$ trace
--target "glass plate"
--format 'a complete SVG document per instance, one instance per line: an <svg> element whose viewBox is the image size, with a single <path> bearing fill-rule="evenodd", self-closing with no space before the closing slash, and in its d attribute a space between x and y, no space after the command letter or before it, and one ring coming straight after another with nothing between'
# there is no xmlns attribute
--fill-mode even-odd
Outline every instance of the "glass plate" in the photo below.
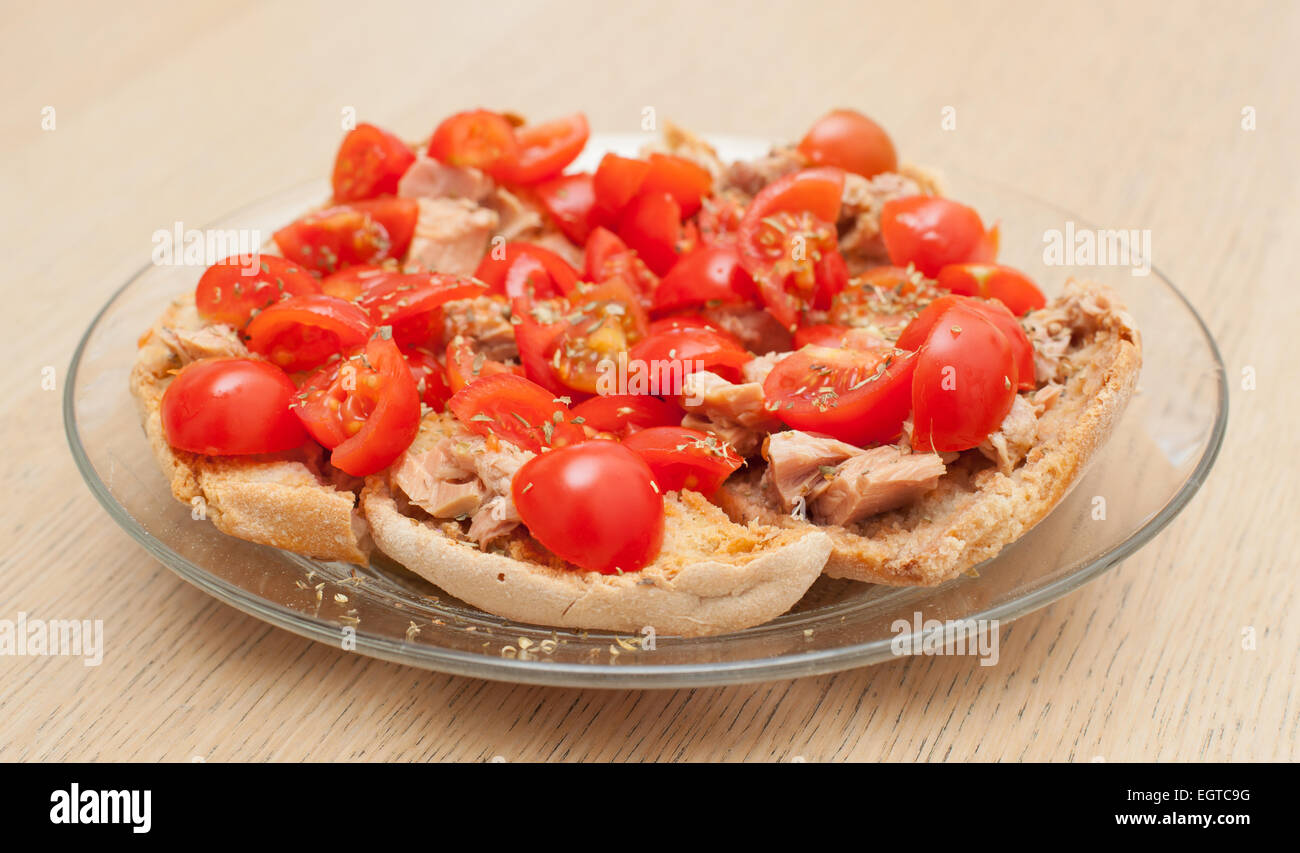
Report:
<svg viewBox="0 0 1300 853"><path fill-rule="evenodd" d="M1185 298L1159 271L1135 277L1127 267L1047 267L1043 262L1044 235L1049 229L1088 228L1082 220L1024 194L972 178L949 176L948 191L1002 224L1002 258L1055 292L1070 275L1093 277L1114 286L1138 322L1144 341L1144 365L1139 388L1113 435L1062 504L1028 534L970 575L933 589L890 588L822 578L792 611L768 624L723 636L694 639L655 637L654 649L641 649L640 638L513 624L458 601L380 556L368 570L314 560L225 536L172 498L142 433L126 383L139 336L150 327L169 300L193 287L201 271L196 267L148 265L121 287L91 324L74 354L65 393L65 426L74 456L87 484L115 521L157 558L188 581L238 609L306 637L388 660L467 676L556 685L634 688L710 685L802 676L859 666L891 658L894 620L1012 619L1050 603L1111 568L1145 544L1181 510L1206 477L1220 446L1227 418L1227 388L1222 362L1208 330ZM276 195L227 217L212 228L256 229L265 237L329 194L325 182L314 182ZM647 136L595 137L576 168L591 170L604 150L634 153ZM768 146L758 139L714 138L724 159L753 156ZM1092 518L1096 496L1106 498L1105 520ZM185 619L185 613L162 614L159 619Z"/></svg>

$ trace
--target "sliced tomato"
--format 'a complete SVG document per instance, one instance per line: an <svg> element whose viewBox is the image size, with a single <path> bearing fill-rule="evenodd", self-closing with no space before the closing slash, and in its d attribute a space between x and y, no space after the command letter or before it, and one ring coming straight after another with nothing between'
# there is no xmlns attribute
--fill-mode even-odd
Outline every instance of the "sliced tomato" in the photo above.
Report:
<svg viewBox="0 0 1300 853"><path fill-rule="evenodd" d="M536 185L534 189L537 198L556 227L575 245L584 245L596 224L594 187L592 174L580 173L571 175L562 175Z"/></svg>
<svg viewBox="0 0 1300 853"><path fill-rule="evenodd" d="M549 390L590 394L597 392L601 376L627 348L645 336L648 322L636 296L621 278L613 278L599 285L580 284L568 300L560 299L544 303L516 301L514 312L520 321L516 327L516 339L522 363L529 378Z"/></svg>
<svg viewBox="0 0 1300 853"><path fill-rule="evenodd" d="M607 574L620 574L639 570L656 558L662 545L665 519L662 497L649 467L639 455L616 442L594 441L545 453L526 462L512 480L512 496L523 522L535 539L558 556L584 569Z"/></svg>
<svg viewBox="0 0 1300 853"><path fill-rule="evenodd" d="M884 172L897 171L897 156L891 139L875 121L855 110L839 109L832 111L815 122L798 146L798 151L813 164L837 167L869 178Z"/></svg>
<svg viewBox="0 0 1300 853"><path fill-rule="evenodd" d="M1017 370L1019 390L1028 390L1036 387L1034 349L1025 332L1015 317L1000 303L956 295L947 295L934 300L909 323L897 340L897 345L900 349L919 350L928 339L934 327L951 308L960 305L981 314L1002 332L1011 347Z"/></svg>
<svg viewBox="0 0 1300 853"><path fill-rule="evenodd" d="M998 327L980 312L966 305L958 304L945 311L934 325L919 352L912 387L913 425L912 446L921 451L961 451L976 447L1000 426L1014 402L1018 380L1017 366L1010 343Z"/></svg>
<svg viewBox="0 0 1300 853"><path fill-rule="evenodd" d="M291 373L316 367L332 355L362 345L371 336L373 329L367 313L356 305L324 294L305 294L277 303L258 314L247 326L248 349L262 355L287 372Z"/></svg>
<svg viewBox="0 0 1300 853"><path fill-rule="evenodd" d="M661 490L666 492L690 489L711 497L726 478L744 464L744 460L729 444L703 432L678 426L664 426L645 429L631 435L622 442L624 446L637 452L650 467Z"/></svg>
<svg viewBox="0 0 1300 853"><path fill-rule="evenodd" d="M936 281L939 287L948 289L951 293L999 300L1014 316L1022 316L1030 311L1043 308L1046 303L1045 295L1030 278L1020 271L1003 264L950 264L939 271Z"/></svg>
<svg viewBox="0 0 1300 853"><path fill-rule="evenodd" d="M390 277L402 274L395 267L386 265L361 265L350 267L322 278L320 282L320 290L328 295L354 302L358 300L364 292L382 283Z"/></svg>
<svg viewBox="0 0 1300 853"><path fill-rule="evenodd" d="M434 131L428 149L428 155L448 165L477 168L499 179L508 180L517 166L521 152L521 147L510 121L498 113L480 109L456 114L443 121Z"/></svg>
<svg viewBox="0 0 1300 853"><path fill-rule="evenodd" d="M685 376L698 371L707 371L715 373L730 381L739 381L740 367L754 358L734 337L724 332L708 328L677 327L652 335L632 348L629 353L629 363L645 371L650 379L652 392L667 395L681 394L680 382Z"/></svg>
<svg viewBox="0 0 1300 853"><path fill-rule="evenodd" d="M356 477L367 476L388 466L411 444L417 432L421 414L421 402L417 384L407 360L391 340L377 338L348 353L341 359L323 366L305 380L300 390L300 403L294 409L302 423L317 441L331 450L330 461L333 466Z"/></svg>
<svg viewBox="0 0 1300 853"><path fill-rule="evenodd" d="M308 437L291 410L297 390L285 372L268 362L245 358L215 358L196 361L182 368L166 387L159 407L164 437L173 448L203 455L240 455L278 452L301 446Z"/></svg>
<svg viewBox="0 0 1300 853"><path fill-rule="evenodd" d="M626 394L595 396L572 407L573 422L601 433L608 433L621 437L652 427L678 425L682 418L682 412L677 406L655 396Z"/></svg>
<svg viewBox="0 0 1300 853"><path fill-rule="evenodd" d="M413 347L401 350L404 356L415 380L421 402L435 411L442 411L452 392L444 365L433 353L423 348Z"/></svg>
<svg viewBox="0 0 1300 853"><path fill-rule="evenodd" d="M321 284L307 271L293 262L274 255L255 254L247 256L231 256L208 268L200 278L195 293L196 308L200 316L212 323L223 323L242 330L254 314L292 296L321 292Z"/></svg>
<svg viewBox="0 0 1300 853"><path fill-rule="evenodd" d="M325 274L333 273L348 266L379 263L386 259L403 257L409 247L418 215L418 202L410 198L385 197L339 205L309 214L274 233L273 238L284 257L308 269Z"/></svg>
<svg viewBox="0 0 1300 853"><path fill-rule="evenodd" d="M586 281L598 281L602 279L605 264L610 257L630 251L626 243L610 230L601 225L593 229L585 242L584 259L584 275Z"/></svg>
<svg viewBox="0 0 1300 853"><path fill-rule="evenodd" d="M831 250L823 253L814 266L815 286L812 301L812 307L821 310L826 310L830 308L835 297L847 288L850 278L847 262L838 250Z"/></svg>
<svg viewBox="0 0 1300 853"><path fill-rule="evenodd" d="M764 393L775 416L792 428L823 434L860 446L891 442L899 436L912 404L912 375L917 364L914 353L885 348L869 351L831 348L809 345L778 361L764 383Z"/></svg>
<svg viewBox="0 0 1300 853"><path fill-rule="evenodd" d="M811 326L802 327L795 332L794 341L796 349L809 345L870 351L892 346L888 340L866 329L848 327L834 324L819 324Z"/></svg>
<svg viewBox="0 0 1300 853"><path fill-rule="evenodd" d="M656 275L663 276L673 267L678 257L678 245L682 236L682 210L675 198L667 192L643 192L635 197L623 210L619 218L618 235L647 265Z"/></svg>
<svg viewBox="0 0 1300 853"><path fill-rule="evenodd" d="M557 254L540 246L524 242L509 242L485 255L473 276L488 285L489 293L504 294L511 298L532 294L532 298L543 299L571 292L577 285L580 273Z"/></svg>
<svg viewBox="0 0 1300 853"><path fill-rule="evenodd" d="M835 225L839 212L844 181L844 171L834 168L807 169L786 176L765 187L749 206L741 222L737 239L741 262L753 278L765 305L783 326L793 329L801 312L819 301L828 302L833 288L843 283L820 280L841 273L839 266L822 264L823 256L837 251L838 241Z"/></svg>
<svg viewBox="0 0 1300 853"><path fill-rule="evenodd" d="M892 265L904 267L911 265L927 277L934 278L944 266L951 264L992 261L996 256L996 229L988 232L975 209L946 198L922 195L894 199L885 203L881 211L881 234Z"/></svg>
<svg viewBox="0 0 1300 853"><path fill-rule="evenodd" d="M399 180L416 158L410 148L398 137L371 124L362 123L345 135L337 154L332 175L332 184L335 202L349 202L396 194Z"/></svg>
<svg viewBox="0 0 1300 853"><path fill-rule="evenodd" d="M724 330L717 324L698 314L692 313L680 313L654 320L650 325L647 337L655 336L665 332L683 329L703 329L721 333L731 342L743 346L737 338Z"/></svg>
<svg viewBox="0 0 1300 853"><path fill-rule="evenodd" d="M544 449L560 448L583 442L587 437L582 427L571 422L572 415L568 407L549 391L523 377L510 374L499 374L480 378L456 392L448 402L448 408L471 431L484 436L496 436L524 449L539 453Z"/></svg>
<svg viewBox="0 0 1300 853"><path fill-rule="evenodd" d="M683 257L662 280L654 292L654 307L656 311L668 311L709 303L731 303L752 301L757 296L753 280L741 263L739 253L734 247L725 245L706 245Z"/></svg>
<svg viewBox="0 0 1300 853"><path fill-rule="evenodd" d="M477 350L470 339L456 335L447 345L445 363L449 388L455 393L483 377L508 374L513 375L522 375L522 368L486 358L485 354Z"/></svg>
<svg viewBox="0 0 1300 853"><path fill-rule="evenodd" d="M602 159L593 177L593 185L596 209L606 218L616 222L620 213L637 194L650 171L650 164L646 161L608 153Z"/></svg>
<svg viewBox="0 0 1300 853"><path fill-rule="evenodd" d="M395 274L370 283L356 303L368 313L374 327L390 326L392 339L402 346L424 346L436 342L442 334L442 319L440 309L447 302L478 297L488 292L485 285L471 278L439 273L414 273L410 274Z"/></svg>
<svg viewBox="0 0 1300 853"><path fill-rule="evenodd" d="M734 241L745 211L744 206L733 196L728 194L703 199L701 208L695 220L701 242L715 244Z"/></svg>
<svg viewBox="0 0 1300 853"><path fill-rule="evenodd" d="M514 131L519 148L517 162L509 169L506 179L519 184L532 184L556 176L581 153L589 137L589 126L584 113L577 112L565 117L534 125L526 125Z"/></svg>
<svg viewBox="0 0 1300 853"><path fill-rule="evenodd" d="M639 188L639 193L669 193L679 205L681 219L692 217L701 207L702 200L712 193L712 176L707 170L693 161L683 157L653 152L648 158L649 167Z"/></svg>

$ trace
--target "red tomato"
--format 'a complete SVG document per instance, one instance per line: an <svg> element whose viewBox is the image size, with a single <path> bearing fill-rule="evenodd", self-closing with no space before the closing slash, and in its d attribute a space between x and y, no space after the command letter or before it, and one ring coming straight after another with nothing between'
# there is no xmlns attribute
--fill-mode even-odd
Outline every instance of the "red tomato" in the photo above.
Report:
<svg viewBox="0 0 1300 853"><path fill-rule="evenodd" d="M1002 304L956 295L948 295L936 299L911 321L899 337L896 344L900 349L919 350L925 343L934 327L948 310L960 304L981 314L996 326L1003 333L1012 349L1019 379L1018 388L1023 391L1036 387L1034 349L1026 334L1014 316Z"/></svg>
<svg viewBox="0 0 1300 853"><path fill-rule="evenodd" d="M474 298L485 294L488 290L482 283L466 277L437 273L394 274L369 284L356 303L366 311L375 327L390 326L392 339L402 346L427 345L440 338L442 331L441 307L449 301Z"/></svg>
<svg viewBox="0 0 1300 853"><path fill-rule="evenodd" d="M739 368L753 358L735 338L727 333L707 328L678 327L650 336L629 351L629 362L642 364L651 378L651 388L658 389L657 394L672 395L681 393L677 380L696 371L714 372L730 381L740 380Z"/></svg>
<svg viewBox="0 0 1300 853"><path fill-rule="evenodd" d="M471 341L465 337L457 336L448 343L445 356L448 384L452 392L457 392L482 377L506 374L523 376L522 368L486 358L485 354L477 351Z"/></svg>
<svg viewBox="0 0 1300 853"><path fill-rule="evenodd" d="M480 378L456 392L448 402L448 409L471 431L484 436L496 436L524 449L540 453L543 448L560 448L584 442L586 435L581 426L573 424L570 409L549 391L520 376L509 374L499 374Z"/></svg>
<svg viewBox="0 0 1300 853"><path fill-rule="evenodd" d="M487 285L490 293L505 294L511 298L528 294L528 287L532 288L532 298L543 299L571 292L579 281L579 272L557 254L534 244L522 242L509 242L485 255L473 276ZM516 274L512 279L511 273L522 257L527 259ZM511 293L507 287L512 286L519 292Z"/></svg>
<svg viewBox="0 0 1300 853"><path fill-rule="evenodd" d="M592 175L587 172L573 175L563 175L538 184L534 188L537 198L556 227L575 245L584 245L595 226L595 199Z"/></svg>
<svg viewBox="0 0 1300 853"><path fill-rule="evenodd" d="M1004 265L971 263L949 265L940 270L936 279L938 286L960 295L976 296L986 299L996 299L1003 303L1014 316L1021 316L1030 311L1043 308L1046 303L1045 297L1036 284L1023 273Z"/></svg>
<svg viewBox="0 0 1300 853"><path fill-rule="evenodd" d="M877 123L857 111L841 109L832 111L814 123L797 148L814 165L834 166L869 178L883 172L895 172L897 168L897 156L891 139Z"/></svg>
<svg viewBox="0 0 1300 853"><path fill-rule="evenodd" d="M607 260L615 255L629 251L628 246L620 238L607 228L599 226L593 229L585 242L584 259L584 275L586 281L597 281L601 279L601 275Z"/></svg>
<svg viewBox="0 0 1300 853"><path fill-rule="evenodd" d="M522 465L512 482L512 496L521 518L533 537L556 555L584 569L609 574L630 572L641 569L657 556L662 545L665 517L662 498L648 465L639 455L616 442L595 441L542 454Z"/></svg>
<svg viewBox="0 0 1300 853"><path fill-rule="evenodd" d="M195 301L199 315L209 322L228 324L242 330L255 313L265 309L275 303L293 296L321 292L321 286L313 276L292 262L278 256L254 254L249 256L231 256L208 268L201 277L196 288Z"/></svg>
<svg viewBox="0 0 1300 853"><path fill-rule="evenodd" d="M410 198L385 197L339 205L309 214L274 233L273 239L285 257L311 270L328 274L348 266L363 264L376 264L388 258L402 258L409 247L418 215L418 202Z"/></svg>
<svg viewBox="0 0 1300 853"><path fill-rule="evenodd" d="M975 447L1000 426L1013 404L1018 380L1017 367L1010 343L998 327L980 312L960 303L944 312L935 324L916 358L917 364L912 384L913 427L912 444L919 451L961 451Z"/></svg>
<svg viewBox="0 0 1300 853"><path fill-rule="evenodd" d="M532 184L556 176L580 154L589 137L589 127L585 114L578 112L565 117L534 125L527 125L517 130L515 135L520 148L517 161L509 170L506 179L518 184Z"/></svg>
<svg viewBox="0 0 1300 853"><path fill-rule="evenodd" d="M290 373L315 367L331 355L363 344L371 335L372 327L366 312L354 304L323 294L309 294L294 297L274 305L258 314L247 326L248 348Z"/></svg>
<svg viewBox="0 0 1300 853"><path fill-rule="evenodd" d="M648 162L632 158L626 158L609 152L602 159L593 177L593 185L596 209L605 217L615 221L623 209L639 191L649 172L651 166Z"/></svg>
<svg viewBox="0 0 1300 853"><path fill-rule="evenodd" d="M449 165L477 168L499 179L508 179L519 160L521 147L511 123L503 116L497 113L481 109L456 114L443 121L432 134L427 155Z"/></svg>
<svg viewBox="0 0 1300 853"><path fill-rule="evenodd" d="M682 209L671 194L664 192L640 193L623 210L619 218L618 235L657 275L661 276L667 273L678 259L678 244L682 236Z"/></svg>
<svg viewBox="0 0 1300 853"><path fill-rule="evenodd" d="M764 383L764 395L773 407L773 414L792 428L824 434L859 446L893 442L899 435L912 404L912 374L916 366L916 357L911 353L884 348L872 351L836 349L809 345L778 361Z"/></svg>
<svg viewBox="0 0 1300 853"><path fill-rule="evenodd" d="M411 444L417 432L421 415L421 402L416 380L406 359L391 340L376 338L337 361L324 365L306 379L301 388L300 403L294 410L303 424L316 440L331 450L330 461L333 466L356 477L363 477L387 467Z"/></svg>
<svg viewBox="0 0 1300 853"><path fill-rule="evenodd" d="M996 256L996 240L989 236L997 232L987 232L977 212L970 207L945 198L930 196L911 196L886 202L881 211L881 232L891 263L904 268L910 264L926 276L932 278L947 264L990 261Z"/></svg>
<svg viewBox="0 0 1300 853"><path fill-rule="evenodd" d="M819 301L828 301L831 288L843 282L819 281L819 276L840 275L839 266L819 263L823 256L836 251L838 243L835 223L838 218L844 181L844 172L834 168L807 169L786 176L765 187L749 206L741 222L737 238L741 261L758 286L759 293L768 309L782 325L792 329L797 324L799 313Z"/></svg>
<svg viewBox="0 0 1300 853"><path fill-rule="evenodd" d="M421 402L436 411L442 411L452 392L445 367L430 351L420 348L407 348L402 351L414 378Z"/></svg>
<svg viewBox="0 0 1300 853"><path fill-rule="evenodd" d="M652 427L678 425L682 418L682 410L672 404L653 395L617 395L595 396L573 407L573 422L603 433L610 433L623 437L640 430Z"/></svg>
<svg viewBox="0 0 1300 853"><path fill-rule="evenodd" d="M245 358L215 358L196 361L182 368L164 391L160 408L162 428L168 444L177 449L205 455L240 455L278 452L301 446L308 437L291 410L297 390L285 372L264 361Z"/></svg>
<svg viewBox="0 0 1300 853"><path fill-rule="evenodd" d="M698 228L700 240L706 243L718 243L732 241L739 228L745 209L732 195L705 198L695 221Z"/></svg>
<svg viewBox="0 0 1300 853"><path fill-rule="evenodd" d="M337 154L332 175L332 183L335 202L346 202L368 199L387 194L396 194L399 180L416 158L408 146L397 137L371 124L362 123L345 136Z"/></svg>
<svg viewBox="0 0 1300 853"><path fill-rule="evenodd" d="M635 251L629 250L611 256L606 259L599 273L593 280L603 282L618 278L629 284L636 295L642 308L648 310L653 306L654 298L661 280L640 258Z"/></svg>
<svg viewBox="0 0 1300 853"><path fill-rule="evenodd" d="M795 332L794 343L796 350L808 345L869 351L891 347L890 342L866 329L854 328L833 324L821 324L812 326L802 327Z"/></svg>
<svg viewBox="0 0 1300 853"><path fill-rule="evenodd" d="M623 445L639 454L650 467L661 490L666 492L690 489L711 497L726 478L745 463L731 446L715 437L699 431L678 426L651 427L624 438Z"/></svg>
<svg viewBox="0 0 1300 853"><path fill-rule="evenodd" d="M389 266L370 265L350 266L341 271L325 276L320 282L320 290L328 295L354 302L366 291L394 276L401 275L397 270Z"/></svg>
<svg viewBox="0 0 1300 853"><path fill-rule="evenodd" d="M823 253L814 268L815 286L811 307L822 310L830 309L834 298L846 288L850 279L847 263L841 253L837 249Z"/></svg>
<svg viewBox="0 0 1300 853"><path fill-rule="evenodd" d="M753 280L741 264L739 253L734 247L721 245L706 245L683 257L662 280L654 292L654 310L665 311L712 302L729 303L750 301L757 295Z"/></svg>
<svg viewBox="0 0 1300 853"><path fill-rule="evenodd" d="M665 332L683 329L701 329L719 332L736 344L740 344L739 340L713 322L698 314L683 313L666 317L653 321L650 325L647 337L657 336Z"/></svg>
<svg viewBox="0 0 1300 853"><path fill-rule="evenodd" d="M652 152L648 159L649 167L639 188L639 193L668 193L678 202L682 218L690 217L700 210L702 200L712 193L712 177L708 171L694 161L678 156Z"/></svg>

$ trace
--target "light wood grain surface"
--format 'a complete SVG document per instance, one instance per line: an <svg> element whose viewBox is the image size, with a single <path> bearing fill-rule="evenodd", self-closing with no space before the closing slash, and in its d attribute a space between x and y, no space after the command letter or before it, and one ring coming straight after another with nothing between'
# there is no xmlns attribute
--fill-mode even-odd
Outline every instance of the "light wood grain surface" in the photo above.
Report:
<svg viewBox="0 0 1300 853"><path fill-rule="evenodd" d="M0 657L0 759L7 760L640 760L1209 760L1296 759L1299 722L1297 593L1297 280L1299 265L1300 3L1275 3L877 4L860 2L587 4L583 3L225 3L7 3L0 19L0 174L4 252L2 479L0 617L104 618L108 640L102 666L59 657ZM268 626L209 598L154 561L109 520L79 479L62 434L60 393L41 389L42 368L56 366L60 381L77 339L110 292L149 256L151 233L177 220L198 225L280 188L326 173L338 140L341 108L415 137L453 110L482 103L543 117L585 108L595 130L633 130L645 105L700 130L792 138L829 105L857 105L885 123L908 159L977 171L1102 221L1152 229L1154 262L1184 288L1220 342L1232 387L1232 417L1220 462L1202 491L1171 527L1115 571L1003 630L1000 665L981 668L974 658L920 657L830 676L750 686L642 693L546 689L443 676L351 655ZM957 130L939 128L945 106L956 108ZM1238 376L1253 367L1258 387L1242 391ZM41 129L45 106L55 107L56 129ZM1255 628L1257 648L1241 648L1245 628ZM1256 130L1242 129L1244 108L1254 108Z"/></svg>

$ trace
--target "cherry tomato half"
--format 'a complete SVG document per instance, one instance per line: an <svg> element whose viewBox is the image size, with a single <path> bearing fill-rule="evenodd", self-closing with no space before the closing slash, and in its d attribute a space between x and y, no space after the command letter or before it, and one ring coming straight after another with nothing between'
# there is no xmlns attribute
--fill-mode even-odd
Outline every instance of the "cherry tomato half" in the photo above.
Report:
<svg viewBox="0 0 1300 853"><path fill-rule="evenodd" d="M498 374L480 378L457 391L448 402L448 409L470 430L485 437L494 435L524 449L540 453L543 448L560 448L584 442L587 437L582 427L571 422L572 415L568 407L547 390L523 377L511 374Z"/></svg>
<svg viewBox="0 0 1300 853"><path fill-rule="evenodd" d="M652 427L679 425L682 418L682 411L675 405L653 395L597 395L572 407L573 422L603 433L608 433L621 437Z"/></svg>
<svg viewBox="0 0 1300 853"><path fill-rule="evenodd" d="M258 314L247 326L248 348L290 373L315 367L335 353L361 345L369 338L373 330L367 313L356 305L324 294L305 294L277 303Z"/></svg>
<svg viewBox="0 0 1300 853"><path fill-rule="evenodd" d="M325 274L333 273L347 266L379 263L386 259L403 257L410 245L418 215L418 202L413 198L384 197L338 205L306 215L274 233L273 239L285 257L309 269Z"/></svg>
<svg viewBox="0 0 1300 853"><path fill-rule="evenodd" d="M486 254L473 276L488 286L490 293L504 294L511 298L529 295L529 287L533 298L542 299L569 293L575 288L579 279L579 272L555 252L527 242L509 242L498 248L494 248ZM523 265L518 264L521 259L527 259Z"/></svg>
<svg viewBox="0 0 1300 853"><path fill-rule="evenodd" d="M698 371L707 371L715 373L730 381L740 381L740 367L754 358L734 336L722 331L709 328L679 326L651 335L629 351L629 361L643 366L651 380L651 387L659 389L657 393L669 395L682 393L676 386L679 379Z"/></svg>
<svg viewBox="0 0 1300 853"><path fill-rule="evenodd" d="M908 324L899 337L896 345L901 349L918 350L925 344L934 327L950 308L961 305L981 314L996 326L1003 333L1011 347L1019 378L1018 387L1021 391L1036 388L1034 348L1017 320L1002 304L958 295L947 295L934 300Z"/></svg>
<svg viewBox="0 0 1300 853"><path fill-rule="evenodd" d="M442 316L439 310L447 302L478 297L487 293L487 288L483 283L467 277L438 273L414 273L410 274L396 274L370 282L356 303L366 311L375 327L390 326L392 339L402 346L421 346L433 344L442 334Z"/></svg>
<svg viewBox="0 0 1300 853"><path fill-rule="evenodd" d="M957 294L999 300L1014 316L1021 316L1030 311L1043 308L1046 303L1045 296L1033 281L1023 273L1005 265L987 264L957 264L946 266L940 270L936 281L939 286Z"/></svg>
<svg viewBox="0 0 1300 853"><path fill-rule="evenodd" d="M196 288L195 302L199 315L209 322L228 324L242 330L254 314L292 296L321 292L321 284L304 269L292 262L277 256L256 254L229 257L208 268L201 277Z"/></svg>
<svg viewBox="0 0 1300 853"><path fill-rule="evenodd" d="M574 245L584 245L596 224L594 208L595 200L592 174L587 173L563 175L538 184L534 187L536 196L552 222Z"/></svg>
<svg viewBox="0 0 1300 853"><path fill-rule="evenodd" d="M667 311L713 302L723 303L746 302L753 300L757 296L753 280L741 263L739 253L734 247L725 245L706 245L683 257L662 280L654 292L654 310Z"/></svg>
<svg viewBox="0 0 1300 853"><path fill-rule="evenodd" d="M332 175L333 198L338 202L349 202L396 194L399 180L416 158L414 153L401 139L371 124L363 123L351 130L344 138L337 153Z"/></svg>
<svg viewBox="0 0 1300 853"><path fill-rule="evenodd" d="M567 116L539 124L523 126L514 132L519 148L516 162L508 169L505 179L520 184L531 184L556 176L580 154L589 137L589 126L584 113L577 112Z"/></svg>
<svg viewBox="0 0 1300 853"><path fill-rule="evenodd" d="M986 231L982 221L974 209L949 199L933 196L910 196L885 202L881 212L881 234L892 265L904 267L912 265L927 277L933 278L947 264L993 261L996 255L996 232Z"/></svg>
<svg viewBox="0 0 1300 853"><path fill-rule="evenodd" d="M428 155L448 165L477 168L498 179L507 180L518 162L521 147L511 123L502 114L480 109L456 114L443 121L434 131L428 149Z"/></svg>
<svg viewBox="0 0 1300 853"><path fill-rule="evenodd" d="M726 478L745 463L743 458L727 443L700 431L678 426L664 426L645 429L631 435L623 441L623 445L637 452L650 467L661 490L666 492L690 489L711 497Z"/></svg>
<svg viewBox="0 0 1300 853"><path fill-rule="evenodd" d="M647 463L635 452L614 441L595 441L538 455L520 467L512 482L512 496L525 526L540 543L560 557L584 569L610 575L640 570L659 554L664 534L665 516L662 497Z"/></svg>
<svg viewBox="0 0 1300 853"><path fill-rule="evenodd" d="M245 358L213 358L194 362L181 369L164 390L160 410L163 432L168 444L177 449L205 455L240 455L278 452L301 446L308 437L291 410L297 390L286 373L268 362Z"/></svg>

